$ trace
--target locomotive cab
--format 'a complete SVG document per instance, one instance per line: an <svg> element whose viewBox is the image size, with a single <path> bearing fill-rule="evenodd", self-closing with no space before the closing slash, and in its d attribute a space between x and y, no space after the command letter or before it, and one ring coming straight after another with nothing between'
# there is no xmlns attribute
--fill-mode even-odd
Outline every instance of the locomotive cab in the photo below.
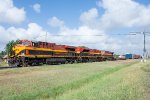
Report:
<svg viewBox="0 0 150 100"><path fill-rule="evenodd" d="M14 54L13 56L16 56L21 55L19 56L23 55L23 56L27 53L25 51L26 47L31 47L32 46L32 42L27 40L19 40L19 42L14 46L12 50L13 50Z"/></svg>
<svg viewBox="0 0 150 100"><path fill-rule="evenodd" d="M32 46L32 42L27 40L19 40L19 42L15 45L18 46Z"/></svg>
<svg viewBox="0 0 150 100"><path fill-rule="evenodd" d="M31 47L32 46L32 42L27 40L19 40L17 44L13 47L11 52L12 52L10 56L9 63L10 66L19 66L23 65L26 53L26 47Z"/></svg>

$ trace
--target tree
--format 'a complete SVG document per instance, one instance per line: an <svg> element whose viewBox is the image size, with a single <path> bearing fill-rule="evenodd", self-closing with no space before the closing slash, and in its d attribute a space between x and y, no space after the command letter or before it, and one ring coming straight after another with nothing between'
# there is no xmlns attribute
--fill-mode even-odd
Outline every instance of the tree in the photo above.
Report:
<svg viewBox="0 0 150 100"><path fill-rule="evenodd" d="M11 56L13 53L12 48L13 50L13 47L20 41L16 40L17 41L11 40L13 41L9 41L6 45L5 50L6 51L8 56Z"/></svg>
<svg viewBox="0 0 150 100"><path fill-rule="evenodd" d="M2 58L5 54L6 56L6 52L5 51L1 51L0 54L0 58Z"/></svg>

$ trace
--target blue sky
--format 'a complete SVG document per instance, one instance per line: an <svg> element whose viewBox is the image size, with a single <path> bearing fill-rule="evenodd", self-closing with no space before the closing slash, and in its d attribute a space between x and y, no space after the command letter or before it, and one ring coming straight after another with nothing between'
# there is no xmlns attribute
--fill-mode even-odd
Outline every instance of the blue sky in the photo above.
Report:
<svg viewBox="0 0 150 100"><path fill-rule="evenodd" d="M79 26L80 24L79 18L82 13L94 7L98 9L100 15L102 15L104 11L104 9L100 7L98 7L96 3L100 1L100 0L65 0L30 0L12 0L14 1L14 5L20 8L23 6L26 11L27 17L26 21L24 21L24 23L18 25L17 23L16 27L27 27L26 23L27 25L30 22L35 22L43 27L48 31L52 31L53 33L53 30L58 30L53 28L52 28L47 25L47 22L48 18L55 16L64 21L66 25L67 26L71 28L75 28ZM32 8L32 4L33 5L37 3L41 5L41 11L40 13L36 13ZM137 2L144 5L149 5L150 1L146 0L134 0ZM121 32L125 33L130 29L126 29L127 30L126 32L125 29L122 29L118 29L117 31L113 29L112 32L116 32L120 33ZM6 26L10 26L8 25L6 24Z"/></svg>
<svg viewBox="0 0 150 100"><path fill-rule="evenodd" d="M29 19L32 22L36 22L44 25L48 18L54 16L56 16L65 21L67 25L69 25L71 27L77 27L79 24L79 17L81 13L90 9L90 8L97 7L96 2L100 1L98 0L43 0L14 0L14 5L18 7L24 7L27 12L28 21ZM41 6L41 10L42 10L40 14L35 13L31 6L36 3L39 3ZM142 4L147 5L150 3L150 1L148 0L134 0ZM101 8L99 8L99 12L102 13L103 13L103 9Z"/></svg>
<svg viewBox="0 0 150 100"><path fill-rule="evenodd" d="M51 42L55 42L59 44L65 44L78 46L79 45L85 45L91 48L93 48L113 51L119 53L142 53L143 45L141 35L133 37L134 36L120 36L122 35L115 36L111 34L123 34L128 33L132 31L142 31L145 29L150 32L150 1L146 0L6 0L1 0L0 3L2 6L0 10L0 35L4 37L0 37L0 45L2 50L7 42L13 39L28 39L32 40L36 38L39 40L43 41L43 38L38 38L41 35L45 35L46 31L48 34L47 41ZM68 35L70 34L75 35L97 35L101 34L105 36L99 37L55 37L49 36L53 34L60 35ZM147 37L147 46L150 41L149 37ZM150 50L149 46L146 47Z"/></svg>
<svg viewBox="0 0 150 100"><path fill-rule="evenodd" d="M17 27L21 26L22 27L26 27L26 23L27 24L30 22L35 22L39 24L45 28L50 31L49 28L51 28L47 25L46 21L47 23L48 18L55 16L56 16L61 19L65 21L66 25L72 28L77 27L80 25L79 18L82 13L88 10L93 7L98 8L99 13L103 15L104 9L97 6L96 3L97 2L101 0L43 0L13 0L14 5L19 8L24 7L25 11L26 11L27 17L26 21L23 22L25 23L17 24L12 24ZM33 5L37 3L41 5L41 11L40 13L36 13L32 8L32 4ZM134 0L142 4L147 5L150 3L150 1L146 0ZM4 24L6 27L10 26L10 24Z"/></svg>
<svg viewBox="0 0 150 100"><path fill-rule="evenodd" d="M29 21L38 23L45 27L49 28L46 23L48 18L55 16L56 16L61 19L65 21L66 25L70 27L78 27L80 23L79 22L79 17L82 12L86 11L91 8L96 6L96 2L97 0L66 0L35 0L14 0L14 4L18 7L24 7L27 12L27 16ZM36 3L39 3L41 6L41 13L39 14L35 13L31 6ZM103 10L99 11L102 12L102 11Z"/></svg>

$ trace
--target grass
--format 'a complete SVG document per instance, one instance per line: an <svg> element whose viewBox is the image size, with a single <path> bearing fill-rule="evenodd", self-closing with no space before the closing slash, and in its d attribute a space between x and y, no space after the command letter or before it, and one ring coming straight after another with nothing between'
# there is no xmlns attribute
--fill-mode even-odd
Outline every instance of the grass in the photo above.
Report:
<svg viewBox="0 0 150 100"><path fill-rule="evenodd" d="M142 83L145 85L143 87L145 91L145 95L143 95L147 98L144 100L148 99L147 100L150 98L149 94L150 92L150 61L147 62L149 63L144 63L146 64L142 67L140 68L145 72L143 77L142 78Z"/></svg>
<svg viewBox="0 0 150 100"><path fill-rule="evenodd" d="M145 90L150 84L149 77L147 76L149 72L143 70L147 65L149 62L146 64L137 63L140 61L136 60L128 60L126 61L103 62L93 63L73 64L50 66L46 65L41 67L16 68L10 69L0 70L0 98L3 100L22 100L43 99L47 99L70 100L74 99L87 100L92 100L102 99L110 100L108 99L115 100L120 100L124 99L131 100L140 100L148 97L147 91L149 91L149 89Z"/></svg>
<svg viewBox="0 0 150 100"><path fill-rule="evenodd" d="M147 100L149 99L150 85L150 81L149 77L146 77L146 73L139 69L143 66L145 67L145 64L135 64L129 67L118 71L105 76L98 80L93 81L91 84L88 84L78 89L69 91L58 97L56 98L59 99L63 100L67 99L70 100L74 99L89 100L98 100L96 99L105 100L143 100Z"/></svg>
<svg viewBox="0 0 150 100"><path fill-rule="evenodd" d="M150 63L149 62L144 65L146 66L141 67L142 70L146 72L150 72Z"/></svg>

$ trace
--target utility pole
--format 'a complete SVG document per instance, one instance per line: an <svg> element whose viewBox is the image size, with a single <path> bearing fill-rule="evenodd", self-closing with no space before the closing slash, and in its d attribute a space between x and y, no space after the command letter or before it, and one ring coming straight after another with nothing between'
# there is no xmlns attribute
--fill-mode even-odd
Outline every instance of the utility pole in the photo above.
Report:
<svg viewBox="0 0 150 100"><path fill-rule="evenodd" d="M146 48L145 43L146 45L146 39L145 41L146 36L145 32L143 32L144 38L144 42L143 55L144 60L146 57Z"/></svg>
<svg viewBox="0 0 150 100"><path fill-rule="evenodd" d="M132 32L130 33L143 34L143 39L144 37L143 41L144 39L143 44L144 42L143 47L143 62L146 62L147 55L146 44L146 35L149 35L145 33L150 33L150 32L146 32L144 31L142 32Z"/></svg>

